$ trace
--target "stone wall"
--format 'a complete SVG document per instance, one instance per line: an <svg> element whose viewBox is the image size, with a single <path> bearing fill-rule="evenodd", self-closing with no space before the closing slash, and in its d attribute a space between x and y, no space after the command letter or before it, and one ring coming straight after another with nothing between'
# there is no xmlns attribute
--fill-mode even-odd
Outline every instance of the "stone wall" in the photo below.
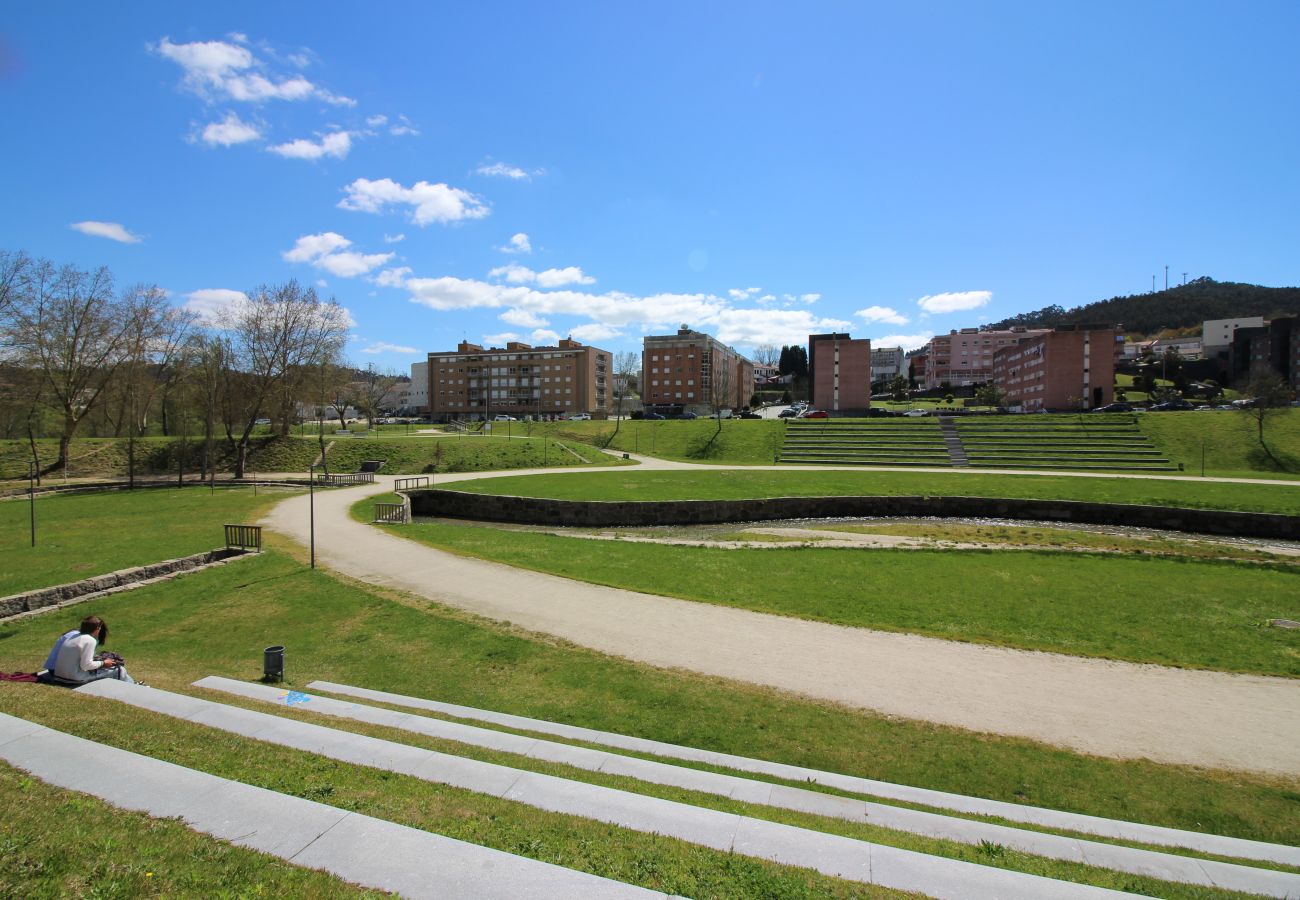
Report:
<svg viewBox="0 0 1300 900"><path fill-rule="evenodd" d="M235 556L243 555L244 550L221 548L198 554L118 571L73 583L46 588L0 598L0 619L57 605L88 595L107 591L201 567Z"/></svg>
<svg viewBox="0 0 1300 900"><path fill-rule="evenodd" d="M1142 527L1213 535L1300 540L1300 517L1274 514L1052 500L965 497L865 496L679 501L571 501L468 493L437 489L422 489L409 492L412 514L527 524L598 527L703 524L809 518L879 517L982 517Z"/></svg>

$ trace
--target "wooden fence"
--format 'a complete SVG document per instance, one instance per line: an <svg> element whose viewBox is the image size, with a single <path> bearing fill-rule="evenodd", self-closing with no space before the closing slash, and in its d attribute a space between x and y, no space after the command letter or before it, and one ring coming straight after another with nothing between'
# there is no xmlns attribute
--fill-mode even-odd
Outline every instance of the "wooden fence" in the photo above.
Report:
<svg viewBox="0 0 1300 900"><path fill-rule="evenodd" d="M230 549L253 550L259 553L262 545L261 536L261 526L232 524L224 524L226 548Z"/></svg>
<svg viewBox="0 0 1300 900"><path fill-rule="evenodd" d="M377 502L374 506L374 522L381 523L406 524L408 520L406 503L389 503Z"/></svg>
<svg viewBox="0 0 1300 900"><path fill-rule="evenodd" d="M415 477L399 478L395 480L395 491L401 491L418 487L425 487L430 484L430 480L428 476L413 476Z"/></svg>

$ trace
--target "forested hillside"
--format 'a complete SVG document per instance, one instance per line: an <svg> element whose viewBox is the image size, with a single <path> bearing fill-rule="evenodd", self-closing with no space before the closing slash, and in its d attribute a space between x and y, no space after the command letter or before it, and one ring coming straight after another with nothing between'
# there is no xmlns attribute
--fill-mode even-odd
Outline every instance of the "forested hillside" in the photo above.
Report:
<svg viewBox="0 0 1300 900"><path fill-rule="evenodd" d="M1122 324L1126 332L1150 334L1164 328L1183 328L1200 325L1204 320L1257 316L1268 318L1300 314L1300 287L1268 287L1200 278L1187 284L1152 293L1112 298L1069 309L1054 305L1005 319L986 327L1005 328L1014 326L1049 327L1075 323Z"/></svg>

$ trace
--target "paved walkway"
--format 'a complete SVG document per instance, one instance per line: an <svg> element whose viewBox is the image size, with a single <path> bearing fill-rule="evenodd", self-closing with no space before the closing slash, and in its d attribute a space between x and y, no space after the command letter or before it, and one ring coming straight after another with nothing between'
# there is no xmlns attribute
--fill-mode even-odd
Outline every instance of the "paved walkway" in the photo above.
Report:
<svg viewBox="0 0 1300 900"><path fill-rule="evenodd" d="M661 667L677 668L758 684L873 711L991 733L1019 736L1098 755L1265 773L1295 778L1300 769L1300 680L1186 670L1016 650L832 625L603 587L448 554L352 520L347 509L363 497L391 489L392 477L380 476L376 484L317 493L317 560L359 580L391 587L604 652ZM309 526L306 496L280 502L264 522L274 529L306 544ZM517 471L438 476L439 486L471 478L533 474ZM688 469L696 466L657 460L646 463L648 469ZM613 474L627 469L567 469Z"/></svg>
<svg viewBox="0 0 1300 900"><path fill-rule="evenodd" d="M287 860L295 865L323 870L351 882L412 898L480 897L507 900L523 896L564 900L575 897L665 898L664 894L511 854L208 774L94 742L0 713L0 758L52 785L95 796L117 807L166 818L179 817L193 830Z"/></svg>

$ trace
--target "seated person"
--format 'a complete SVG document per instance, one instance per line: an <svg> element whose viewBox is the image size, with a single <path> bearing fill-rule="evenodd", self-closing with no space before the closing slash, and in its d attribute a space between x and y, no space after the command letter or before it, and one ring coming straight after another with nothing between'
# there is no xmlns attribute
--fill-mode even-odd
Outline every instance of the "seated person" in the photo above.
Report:
<svg viewBox="0 0 1300 900"><path fill-rule="evenodd" d="M123 666L113 659L99 660L95 658L96 648L107 638L108 628L99 616L91 616L82 621L78 634L64 640L58 650L52 673L56 679L65 682L87 682L104 678L113 678L134 683Z"/></svg>
<svg viewBox="0 0 1300 900"><path fill-rule="evenodd" d="M52 672L56 665L59 651L65 641L80 634L79 628L74 628L61 635L56 641L51 650L43 667L43 671Z"/></svg>

